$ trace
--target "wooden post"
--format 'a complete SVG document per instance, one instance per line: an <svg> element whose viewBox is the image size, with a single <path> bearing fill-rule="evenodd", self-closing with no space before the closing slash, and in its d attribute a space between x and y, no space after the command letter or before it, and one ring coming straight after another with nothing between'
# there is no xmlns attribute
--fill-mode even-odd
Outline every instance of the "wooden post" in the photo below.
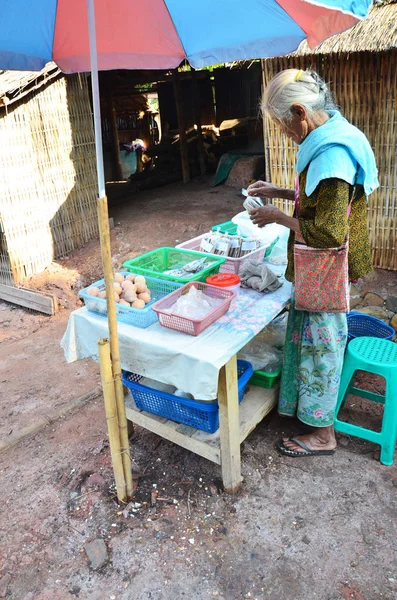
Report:
<svg viewBox="0 0 397 600"><path fill-rule="evenodd" d="M120 443L119 431L115 390L110 354L110 345L108 339L100 339L98 342L98 350L102 385L105 408L108 430L110 450L117 492L117 496L119 503L127 503L127 498L126 487Z"/></svg>
<svg viewBox="0 0 397 600"><path fill-rule="evenodd" d="M107 109L108 117L110 125L111 141L112 152L113 166L113 176L115 180L120 181L123 179L122 168L120 153L118 132L117 127L117 119L113 96L111 89L107 93Z"/></svg>
<svg viewBox="0 0 397 600"><path fill-rule="evenodd" d="M192 92L194 105L195 119L195 123L197 126L197 145L199 161L200 171L201 175L205 175L206 171L205 158L205 153L203 139L201 119L201 113L200 98L198 81L196 69L192 68Z"/></svg>
<svg viewBox="0 0 397 600"><path fill-rule="evenodd" d="M173 73L173 84L177 115L178 121L180 146L181 162L183 183L187 184L190 180L190 174L189 161L188 146L186 132L186 123L183 98L179 73L177 68Z"/></svg>
<svg viewBox="0 0 397 600"><path fill-rule="evenodd" d="M220 442L222 477L225 490L230 493L235 493L239 487L241 482L240 434L238 392L237 361L236 355L221 369L219 376L218 396L220 427Z"/></svg>
<svg viewBox="0 0 397 600"><path fill-rule="evenodd" d="M107 298L107 310L109 331L111 358L117 407L120 442L126 487L127 496L129 500L133 494L131 463L129 448L128 429L125 409L123 385L122 386L120 355L118 340L116 309L114 297L114 281L111 255L110 236L107 198L105 197L98 199L98 214L100 237L102 259Z"/></svg>

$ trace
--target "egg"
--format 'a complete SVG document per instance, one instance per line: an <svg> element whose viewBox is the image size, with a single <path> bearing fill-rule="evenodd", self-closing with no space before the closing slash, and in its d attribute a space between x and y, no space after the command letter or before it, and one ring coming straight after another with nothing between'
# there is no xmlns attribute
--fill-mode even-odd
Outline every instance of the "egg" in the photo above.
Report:
<svg viewBox="0 0 397 600"><path fill-rule="evenodd" d="M138 299L143 300L145 303L146 304L150 302L151 298L150 294L146 292L144 293L138 294Z"/></svg>
<svg viewBox="0 0 397 600"><path fill-rule="evenodd" d="M121 286L123 290L130 288L134 285L132 281L130 280L126 280L121 283Z"/></svg>
<svg viewBox="0 0 397 600"><path fill-rule="evenodd" d="M99 294L99 289L96 287L90 287L87 291L86 293L92 296L98 296Z"/></svg>
<svg viewBox="0 0 397 600"><path fill-rule="evenodd" d="M98 294L98 297L104 299L106 298L106 291L104 290L102 291Z"/></svg>
<svg viewBox="0 0 397 600"><path fill-rule="evenodd" d="M144 284L138 283L137 285L136 283L137 289L138 290L136 290L138 294L147 292L147 288L146 283Z"/></svg>
<svg viewBox="0 0 397 600"><path fill-rule="evenodd" d="M133 303L137 298L136 294L128 289L129 290L124 291L123 298L125 300L130 303Z"/></svg>
<svg viewBox="0 0 397 600"><path fill-rule="evenodd" d="M139 309L141 309L145 307L145 303L144 300L138 299L136 299L132 304L133 307Z"/></svg>
<svg viewBox="0 0 397 600"><path fill-rule="evenodd" d="M141 275L137 275L135 278L135 282L139 287L139 285L143 285L146 286L146 282L145 277Z"/></svg>
<svg viewBox="0 0 397 600"><path fill-rule="evenodd" d="M118 273L117 272L114 276L114 281L120 284L124 281L124 276L122 274Z"/></svg>
<svg viewBox="0 0 397 600"><path fill-rule="evenodd" d="M119 295L121 295L122 291L122 287L121 286L118 282L114 282L114 291Z"/></svg>
<svg viewBox="0 0 397 600"><path fill-rule="evenodd" d="M128 274L125 279L128 280L132 281L133 282L135 281L136 275L131 273L132 274Z"/></svg>
<svg viewBox="0 0 397 600"><path fill-rule="evenodd" d="M128 306L129 308L130 304L130 303L124 299L122 298L121 298L118 303L124 306Z"/></svg>
<svg viewBox="0 0 397 600"><path fill-rule="evenodd" d="M115 293L114 291L114 298L116 303L120 302L119 301L119 296L116 291Z"/></svg>

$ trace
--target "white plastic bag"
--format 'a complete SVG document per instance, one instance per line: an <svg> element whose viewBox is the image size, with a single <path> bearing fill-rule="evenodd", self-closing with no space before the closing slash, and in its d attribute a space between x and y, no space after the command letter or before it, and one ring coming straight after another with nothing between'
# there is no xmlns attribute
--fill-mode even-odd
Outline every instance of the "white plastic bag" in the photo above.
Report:
<svg viewBox="0 0 397 600"><path fill-rule="evenodd" d="M261 228L259 227L251 221L248 211L244 211L239 213L232 218L232 222L236 224L241 235L248 237L252 237L256 239L260 239L263 245L269 245L279 236L282 226L275 223L268 224Z"/></svg>

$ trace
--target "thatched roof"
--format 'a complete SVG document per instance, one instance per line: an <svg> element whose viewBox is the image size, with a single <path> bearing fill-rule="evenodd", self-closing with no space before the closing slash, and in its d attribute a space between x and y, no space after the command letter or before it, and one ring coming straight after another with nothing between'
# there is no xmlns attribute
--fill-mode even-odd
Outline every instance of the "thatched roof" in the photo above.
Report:
<svg viewBox="0 0 397 600"><path fill-rule="evenodd" d="M375 52L386 51L397 47L397 0L377 0L371 8L367 19L361 21L351 28L344 32L333 36L324 41L313 49L309 48L306 41L302 43L296 52L292 53L292 56L301 56L311 54L322 54L341 53L364 52L364 51Z"/></svg>
<svg viewBox="0 0 397 600"><path fill-rule="evenodd" d="M32 91L37 89L45 85L51 80L62 73L55 63L50 62L40 71L0 71L0 106L7 106L19 100L24 96Z"/></svg>

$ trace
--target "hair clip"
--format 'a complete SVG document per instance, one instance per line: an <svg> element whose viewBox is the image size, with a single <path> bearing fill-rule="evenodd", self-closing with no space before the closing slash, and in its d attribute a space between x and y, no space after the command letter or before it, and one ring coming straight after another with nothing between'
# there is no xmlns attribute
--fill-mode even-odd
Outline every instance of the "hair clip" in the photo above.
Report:
<svg viewBox="0 0 397 600"><path fill-rule="evenodd" d="M296 74L294 77L294 81L299 81L304 72L301 68Z"/></svg>

